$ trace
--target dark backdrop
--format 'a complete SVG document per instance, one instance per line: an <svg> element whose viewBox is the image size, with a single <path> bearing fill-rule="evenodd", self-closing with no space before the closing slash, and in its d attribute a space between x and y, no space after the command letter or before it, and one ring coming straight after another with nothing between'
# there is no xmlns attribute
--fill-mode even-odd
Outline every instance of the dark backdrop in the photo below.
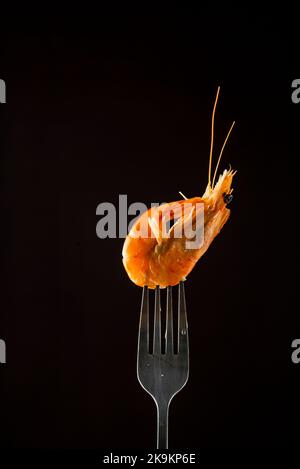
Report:
<svg viewBox="0 0 300 469"><path fill-rule="evenodd" d="M300 336L297 303L292 302L296 284L297 171L300 105L291 102L291 80L300 78L295 41L296 24L290 16L287 21L275 14L249 10L205 11L173 10L165 14L98 13L79 20L50 18L38 30L16 26L1 34L0 77L7 82L7 104L1 106L1 247L3 251L0 336L7 344L7 365L0 365L1 447L142 448L155 447L155 405L138 384L135 371L138 319L141 290L129 281L121 262L122 239L97 239L95 230L97 221L96 206L103 201L118 203L118 194L128 194L129 202L176 201L179 189L189 196L201 196L207 183L211 112L217 86L222 85L216 120L216 148L220 148L232 119L237 121L220 168L231 166L239 171L234 180L234 198L231 218L186 282L190 332L191 363L190 378L186 387L172 402L170 416L170 446L174 448L243 447L289 447L296 446L300 365L291 363L291 341Z"/></svg>

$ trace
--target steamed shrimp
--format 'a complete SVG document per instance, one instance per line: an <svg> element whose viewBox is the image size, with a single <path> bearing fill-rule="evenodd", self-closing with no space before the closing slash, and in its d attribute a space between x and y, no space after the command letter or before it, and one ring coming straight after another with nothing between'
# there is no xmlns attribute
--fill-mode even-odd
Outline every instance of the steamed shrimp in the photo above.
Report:
<svg viewBox="0 0 300 469"><path fill-rule="evenodd" d="M227 141L233 127L233 123L227 135L219 156L212 181L211 177L214 127L214 117L220 88L218 88L212 115L211 132L211 142L209 159L208 182L206 189L202 197L187 198L166 204L150 209L142 214L134 224L125 240L122 253L124 266L130 279L139 286L148 286L149 288L173 286L184 280L192 270L197 262L207 250L212 242L229 218L230 210L226 207L232 198L232 182L235 172L231 170L225 170L216 183L215 182L220 161ZM188 241L196 238L199 230L203 233L201 244L197 247L190 247ZM193 238L187 237L186 229L182 230L183 226L192 230ZM197 217L202 209L202 221L199 226ZM180 230L181 236L174 236L177 226ZM174 225L169 227L173 220ZM141 230L142 227L147 229Z"/></svg>

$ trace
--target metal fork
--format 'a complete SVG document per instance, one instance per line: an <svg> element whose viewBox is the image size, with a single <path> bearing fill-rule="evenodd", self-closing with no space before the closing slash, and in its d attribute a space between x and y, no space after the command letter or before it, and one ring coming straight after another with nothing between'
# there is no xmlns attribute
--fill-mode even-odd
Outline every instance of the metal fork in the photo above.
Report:
<svg viewBox="0 0 300 469"><path fill-rule="evenodd" d="M157 449L168 449L168 420L169 406L172 399L185 385L188 379L189 371L189 353L188 330L185 295L183 282L180 282L178 289L178 315L177 354L174 349L173 320L172 287L167 287L166 327L164 332L165 342L165 348L163 354L161 337L162 338L160 290L158 286L155 290L154 323L153 336L153 350L150 354L149 331L149 292L147 287L143 287L143 292L140 317L137 362L137 373L138 379L141 385L152 397L156 403L157 411Z"/></svg>

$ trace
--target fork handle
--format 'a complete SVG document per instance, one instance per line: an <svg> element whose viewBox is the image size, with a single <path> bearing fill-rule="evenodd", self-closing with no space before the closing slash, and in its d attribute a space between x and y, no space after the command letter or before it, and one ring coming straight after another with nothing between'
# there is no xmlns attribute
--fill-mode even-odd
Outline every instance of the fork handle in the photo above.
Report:
<svg viewBox="0 0 300 469"><path fill-rule="evenodd" d="M168 419L169 407L169 403L165 404L157 405L157 449L168 449Z"/></svg>

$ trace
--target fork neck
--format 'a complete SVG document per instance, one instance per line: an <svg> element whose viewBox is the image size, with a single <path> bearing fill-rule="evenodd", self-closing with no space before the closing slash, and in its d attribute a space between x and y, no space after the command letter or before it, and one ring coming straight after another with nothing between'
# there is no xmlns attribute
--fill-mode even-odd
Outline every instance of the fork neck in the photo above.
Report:
<svg viewBox="0 0 300 469"><path fill-rule="evenodd" d="M168 422L169 404L163 403L159 404L161 405L157 405L157 449L168 449Z"/></svg>

